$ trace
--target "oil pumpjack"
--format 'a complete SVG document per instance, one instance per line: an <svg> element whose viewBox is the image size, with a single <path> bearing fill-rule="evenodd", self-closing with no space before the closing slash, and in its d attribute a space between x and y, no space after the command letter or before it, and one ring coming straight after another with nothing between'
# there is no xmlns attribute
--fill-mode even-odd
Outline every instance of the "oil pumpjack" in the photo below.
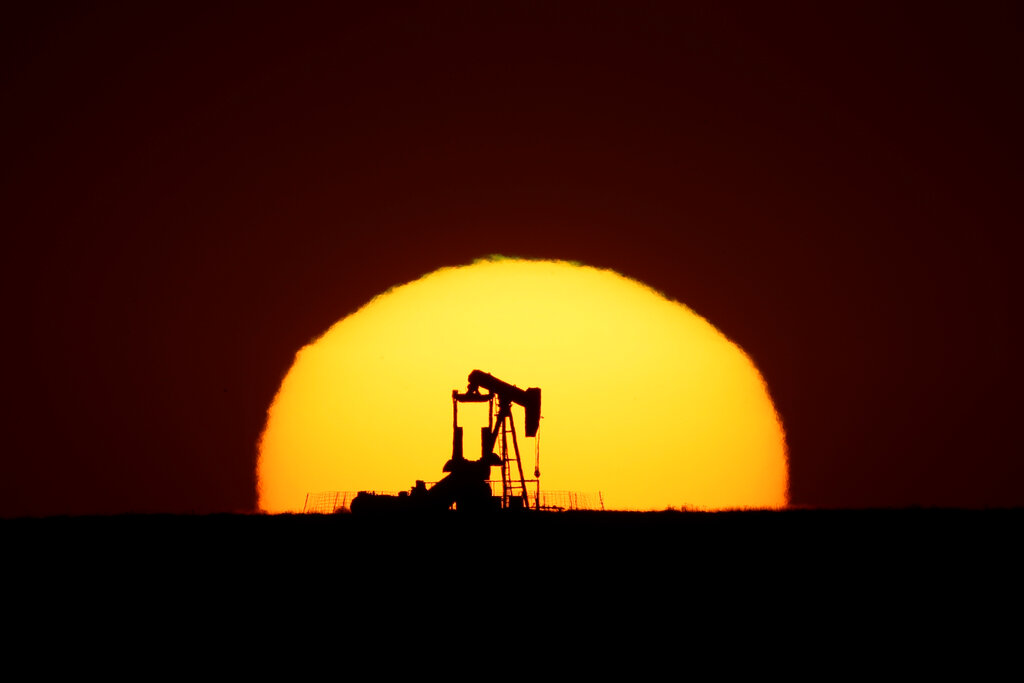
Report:
<svg viewBox="0 0 1024 683"><path fill-rule="evenodd" d="M453 416L453 438L452 455L442 468L447 475L428 489L423 481L417 481L411 490L395 496L360 491L351 503L351 512L422 510L448 510L454 505L458 511L475 511L502 509L525 509L529 507L528 482L539 484L539 462L535 467L533 480L527 480L524 475L512 413L512 403L522 406L525 411L525 437L535 437L539 428L541 399L541 390L537 388L521 389L480 370L474 370L469 374L467 391L460 393L457 389L452 392ZM463 453L463 429L458 423L458 407L460 403L479 403L488 402L488 427L481 427L481 457L477 460L467 460ZM499 465L502 470L502 496L494 496L489 483L491 468ZM539 506L539 495L534 495L535 506ZM509 435L512 443L512 452L508 447Z"/></svg>

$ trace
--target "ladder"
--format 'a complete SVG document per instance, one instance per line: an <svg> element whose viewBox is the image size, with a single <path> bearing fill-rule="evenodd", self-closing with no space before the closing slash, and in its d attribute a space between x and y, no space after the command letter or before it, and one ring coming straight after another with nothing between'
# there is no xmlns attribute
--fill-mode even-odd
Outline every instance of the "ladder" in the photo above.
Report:
<svg viewBox="0 0 1024 683"><path fill-rule="evenodd" d="M529 500L514 423L510 410L501 424L500 443L500 455L502 463L502 507L506 509L516 507L529 508ZM511 433L512 451L508 449L508 437Z"/></svg>

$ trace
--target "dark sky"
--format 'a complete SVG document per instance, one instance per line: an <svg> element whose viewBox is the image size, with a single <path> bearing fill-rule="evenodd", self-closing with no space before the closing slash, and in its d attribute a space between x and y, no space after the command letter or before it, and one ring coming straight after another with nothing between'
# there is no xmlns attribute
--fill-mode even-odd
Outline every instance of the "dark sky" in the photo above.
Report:
<svg viewBox="0 0 1024 683"><path fill-rule="evenodd" d="M821 10L820 3L454 3L196 4L193 3L24 3L1 10L2 173L5 383L0 516L76 513L252 511L256 447L268 406L297 349L379 292L435 269L492 253L580 260L637 278L690 306L745 349L763 372L788 434L793 503L808 506L1023 505L1017 251L1012 237L1021 228L1022 14L1019 2Z"/></svg>

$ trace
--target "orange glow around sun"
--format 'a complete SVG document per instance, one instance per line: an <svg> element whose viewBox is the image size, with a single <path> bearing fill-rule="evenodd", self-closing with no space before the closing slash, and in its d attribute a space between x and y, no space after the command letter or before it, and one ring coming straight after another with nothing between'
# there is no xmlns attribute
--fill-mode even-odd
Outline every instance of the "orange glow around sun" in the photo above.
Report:
<svg viewBox="0 0 1024 683"><path fill-rule="evenodd" d="M540 489L600 493L607 509L784 507L788 502L787 454L783 429L760 374L746 353L691 310L616 272L557 261L532 261L494 258L467 266L442 269L381 294L299 351L270 408L258 451L259 508L268 512L302 511L307 492L407 491L416 480L438 481L452 448L452 390L465 391L468 372L477 368L522 388L539 386L543 392L540 443ZM460 407L459 421L465 428L467 458L478 458L471 435L487 422L486 412ZM519 437L525 469L533 472L534 440ZM521 436L522 413L514 413Z"/></svg>

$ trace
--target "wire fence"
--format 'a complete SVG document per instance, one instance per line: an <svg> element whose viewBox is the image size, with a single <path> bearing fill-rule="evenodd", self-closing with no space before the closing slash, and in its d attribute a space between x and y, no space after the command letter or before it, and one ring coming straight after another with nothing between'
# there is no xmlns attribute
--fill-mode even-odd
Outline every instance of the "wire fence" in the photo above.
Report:
<svg viewBox="0 0 1024 683"><path fill-rule="evenodd" d="M544 510L605 510L602 493L584 493L568 491L540 491L538 504L538 493L535 487L527 486L528 505L531 509L538 508ZM315 514L330 514L350 511L350 506L357 493L349 491L329 491L325 492L307 493L302 513ZM502 481L488 481L493 495L500 496L502 492ZM398 495L398 492L388 491L371 491L375 494Z"/></svg>
<svg viewBox="0 0 1024 683"><path fill-rule="evenodd" d="M352 499L355 494L351 492L321 492L317 493L307 493L303 509L303 513L332 514L339 511L347 511Z"/></svg>
<svg viewBox="0 0 1024 683"><path fill-rule="evenodd" d="M583 493L568 491L540 491L540 509L553 510L605 510L602 493Z"/></svg>

